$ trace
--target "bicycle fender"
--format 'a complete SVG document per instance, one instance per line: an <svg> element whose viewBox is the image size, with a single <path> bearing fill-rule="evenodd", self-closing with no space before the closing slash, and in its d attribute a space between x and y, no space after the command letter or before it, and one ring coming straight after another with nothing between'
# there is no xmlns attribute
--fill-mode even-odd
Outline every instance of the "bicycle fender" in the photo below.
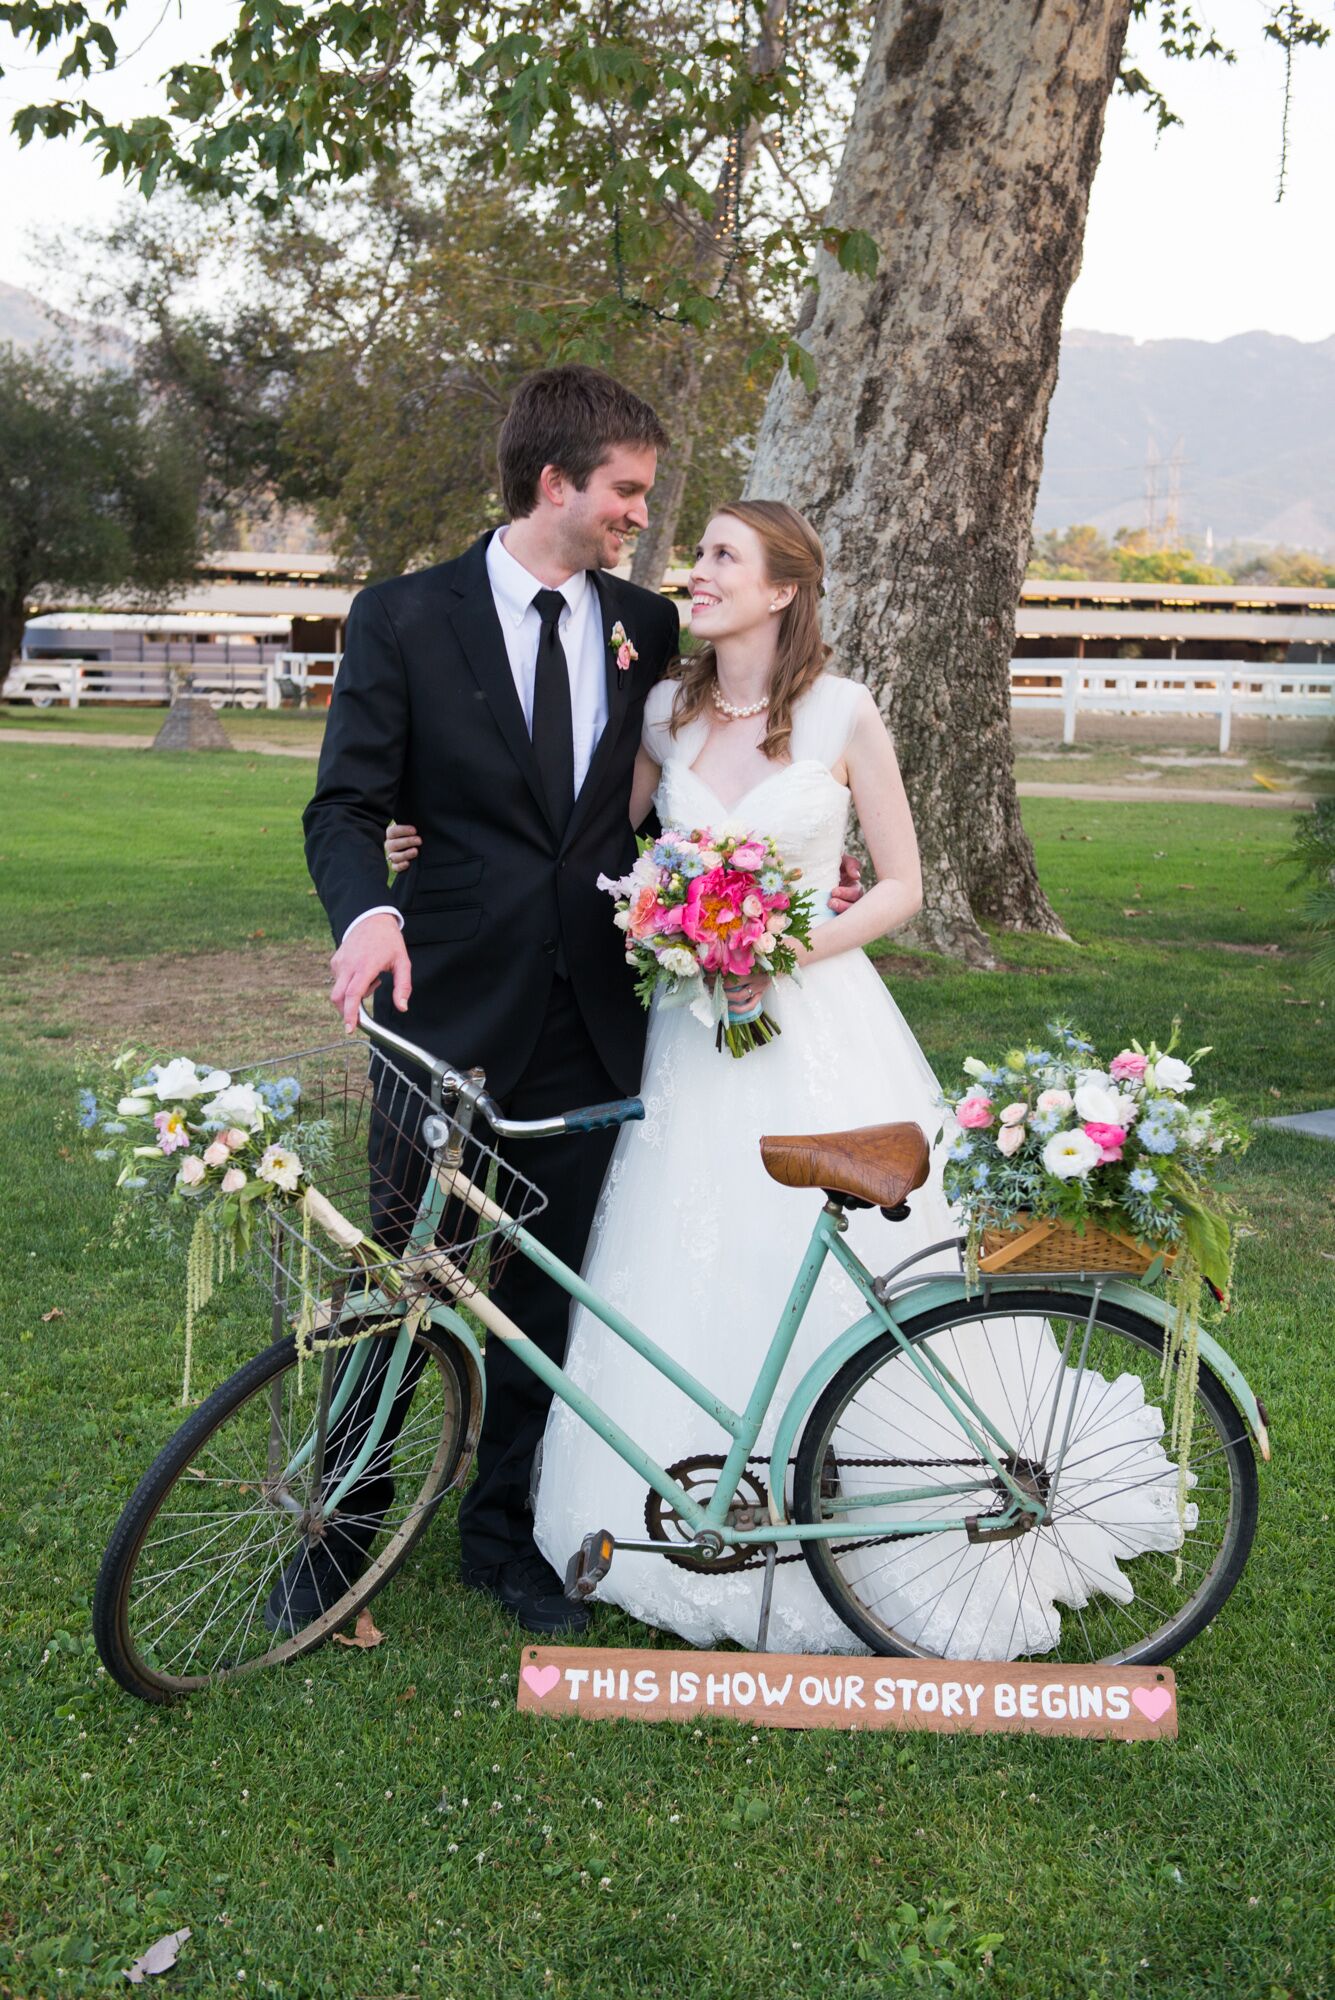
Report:
<svg viewBox="0 0 1335 2000"><path fill-rule="evenodd" d="M479 1429L486 1398L486 1370L481 1346L469 1325L453 1307L437 1303L430 1308L426 1316L428 1323L450 1336L462 1350L466 1370L470 1379L475 1399L476 1419Z"/></svg>
<svg viewBox="0 0 1335 2000"><path fill-rule="evenodd" d="M896 1298L893 1307L870 1313L852 1325L816 1358L793 1392L778 1425L771 1450L771 1465L787 1465L793 1454L799 1428L822 1389L848 1359L887 1330L892 1320L901 1324L941 1304L968 1303L980 1294L968 1292L962 1277L933 1280ZM1198 1351L1228 1389L1247 1422L1263 1462L1271 1459L1268 1423L1263 1407L1235 1362L1212 1335L1201 1328ZM1103 1282L1100 1296L1146 1315L1166 1327L1173 1316L1167 1301L1127 1281ZM1090 1299L1097 1281L1091 1279L1044 1280L1044 1288ZM777 1526L787 1519L785 1490L775 1493L771 1483L770 1518ZM1032 1289L1018 1273L1014 1280L990 1279L992 1291Z"/></svg>

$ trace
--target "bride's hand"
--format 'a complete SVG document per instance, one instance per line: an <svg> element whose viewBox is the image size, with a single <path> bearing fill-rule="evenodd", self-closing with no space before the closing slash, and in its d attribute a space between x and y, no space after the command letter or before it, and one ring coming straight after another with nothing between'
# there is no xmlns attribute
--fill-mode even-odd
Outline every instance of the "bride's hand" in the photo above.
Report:
<svg viewBox="0 0 1335 2000"><path fill-rule="evenodd" d="M723 983L731 1012L739 1015L748 1013L758 1005L762 1005L772 982L769 976L757 972L745 978L725 975Z"/></svg>
<svg viewBox="0 0 1335 2000"><path fill-rule="evenodd" d="M387 828L384 850L388 864L397 873L405 870L416 857L421 847L421 838L413 824L391 822Z"/></svg>

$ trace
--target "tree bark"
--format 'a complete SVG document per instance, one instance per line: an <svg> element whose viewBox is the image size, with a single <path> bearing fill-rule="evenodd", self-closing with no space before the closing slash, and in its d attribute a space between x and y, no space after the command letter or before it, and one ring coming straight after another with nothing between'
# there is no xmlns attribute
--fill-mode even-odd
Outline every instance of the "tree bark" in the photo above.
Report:
<svg viewBox="0 0 1335 2000"><path fill-rule="evenodd" d="M1009 668L1066 296L1079 269L1088 201L1131 0L992 0L883 0L829 208L832 222L869 231L881 252L871 281L847 274L823 251L798 336L813 356L820 380L813 396L784 370L771 388L747 493L789 500L811 518L824 539L830 566L826 628L838 670L867 682L895 736L923 856L926 900L913 932L925 945L980 964L993 962L979 918L1000 927L1063 934L1039 883L1013 780Z"/></svg>
<svg viewBox="0 0 1335 2000"><path fill-rule="evenodd" d="M684 351L680 353L666 422L671 441L654 493L648 526L637 539L632 560L631 580L653 590L659 589L671 556L691 465L694 436L694 417L700 390L699 344L693 335L686 335Z"/></svg>
<svg viewBox="0 0 1335 2000"><path fill-rule="evenodd" d="M19 653L26 619L26 587L16 583L13 588L0 594L0 680L4 677Z"/></svg>

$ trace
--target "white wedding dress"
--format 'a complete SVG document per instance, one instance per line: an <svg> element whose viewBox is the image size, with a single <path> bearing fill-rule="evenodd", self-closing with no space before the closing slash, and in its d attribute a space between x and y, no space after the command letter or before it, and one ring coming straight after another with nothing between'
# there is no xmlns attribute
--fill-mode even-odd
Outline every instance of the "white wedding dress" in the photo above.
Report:
<svg viewBox="0 0 1335 2000"><path fill-rule="evenodd" d="M783 1031L773 1042L734 1061L687 1008L651 1010L641 1092L647 1117L620 1132L583 1263L586 1281L737 1411L745 1406L822 1202L820 1194L781 1187L764 1172L757 1142L764 1133L812 1133L915 1120L932 1142L942 1125L937 1082L905 1019L866 954L852 949L771 987L766 1008ZM767 832L812 893L816 922L826 918L847 837L851 795L832 775L852 733L858 684L824 674L795 709L790 762L776 768L729 807L692 768L709 730L705 721L685 726L674 740L666 727L676 684L660 682L646 704L644 742L663 770L655 802L662 824ZM540 1458L535 1527L539 1547L560 1573L587 1531L606 1528L617 1538L644 1541L646 1484L559 1399L553 1403ZM573 1379L662 1464L727 1451L730 1437L587 1310L575 1309L566 1365ZM657 1556L619 1550L597 1597L701 1646L756 1639L761 1572L695 1573ZM1002 1657L1055 1644L1063 1576L1031 1563L1021 1601L967 1588L985 1552L959 1538L958 1582L918 1632L927 1647L949 1629L954 1657ZM792 1652L865 1652L798 1560L776 1568L769 1647ZM890 1225L875 1210L851 1212L849 1242L873 1272L958 1231L942 1189L939 1149L928 1181L910 1197L911 1218ZM868 1307L832 1260L828 1260L785 1367L754 1453L763 1458L789 1396L817 1354ZM1176 1547L1171 1469L1158 1444L1159 1411L1128 1414L1141 1451L1157 1452L1165 1474L1148 1488L1145 1546ZM1019 1322L1032 1330L1024 1354L986 1355L982 1330L957 1337L956 1365L1033 1372L1035 1341L1054 1363L1057 1352L1044 1322ZM900 1570L908 1603L925 1561L940 1561L943 1537L929 1534L894 1554L875 1548L882 1615ZM905 1422L938 1439L924 1453L941 1453L939 1413L918 1385L898 1425L896 1452L907 1456ZM1130 1596L1115 1562L1091 1546L1087 1564L1114 1596ZM1128 1554L1123 1507L1117 1554ZM931 1268L952 1268L950 1253L939 1254ZM905 1472L900 1483L921 1483L928 1474Z"/></svg>

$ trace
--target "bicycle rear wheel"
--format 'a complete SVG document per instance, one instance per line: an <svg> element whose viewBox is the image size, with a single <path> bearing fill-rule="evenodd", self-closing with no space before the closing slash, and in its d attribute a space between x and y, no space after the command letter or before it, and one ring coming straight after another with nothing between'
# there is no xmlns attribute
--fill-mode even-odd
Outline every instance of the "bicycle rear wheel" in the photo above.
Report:
<svg viewBox="0 0 1335 2000"><path fill-rule="evenodd" d="M122 1514L104 1556L94 1593L92 1630L106 1669L132 1694L160 1703L201 1690L217 1680L299 1658L347 1622L394 1575L447 1491L468 1473L480 1418L474 1384L456 1345L423 1322L415 1331L408 1365L421 1369L405 1419L392 1447L378 1446L358 1481L377 1511L358 1515L355 1494L327 1520L369 1535L368 1564L315 1620L294 1634L269 1632L263 1616L270 1594L312 1530L324 1532L323 1495L331 1490L330 1458L315 1468L316 1417L322 1373L332 1377L353 1348L306 1363L300 1388L294 1340L288 1338L265 1349L220 1386L176 1433L146 1472ZM366 1348L395 1339L390 1333L367 1336ZM368 1418L377 1390L364 1396ZM359 1382L373 1373L364 1359ZM348 1409L358 1416L356 1390Z"/></svg>
<svg viewBox="0 0 1335 2000"><path fill-rule="evenodd" d="M904 1334L920 1357L937 1356L1015 1450L1009 1470L1047 1500L1050 1519L1010 1540L972 1542L960 1527L896 1535L895 1522L998 1514L1007 1490L890 1333L855 1354L824 1388L802 1434L795 1467L794 1510L799 1521L846 1520L849 1541L803 1543L809 1566L822 1593L853 1631L878 1653L921 1658L1033 1658L1053 1664L1158 1664L1192 1639L1227 1600L1248 1557L1257 1516L1257 1476L1246 1423L1207 1364L1199 1367L1185 1521L1178 1522L1176 1465L1165 1448L1168 1393L1162 1383L1163 1330L1157 1321L1119 1304L1099 1303L1082 1369L1078 1366L1089 1305L1066 1294L1035 1291L946 1304L905 1323ZM938 1484L961 1488L949 1497L858 1507L858 1497Z"/></svg>

